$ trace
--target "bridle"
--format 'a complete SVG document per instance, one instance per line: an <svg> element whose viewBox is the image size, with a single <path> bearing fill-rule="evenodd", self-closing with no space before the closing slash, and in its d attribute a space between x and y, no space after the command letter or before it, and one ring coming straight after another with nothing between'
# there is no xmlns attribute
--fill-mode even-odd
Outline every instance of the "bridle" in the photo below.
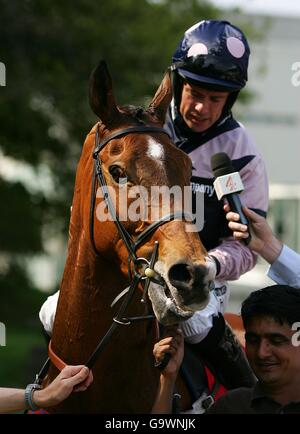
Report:
<svg viewBox="0 0 300 434"><path fill-rule="evenodd" d="M116 329L120 325L130 325L133 321L154 319L154 314L134 317L126 317L126 312L136 289L141 282L143 289L143 295L140 302L146 303L147 292L151 281L164 285L164 280L156 276L154 270L154 266L157 259L158 247L158 243L156 240L150 260L137 256L136 251L155 230L169 221L176 219L185 219L192 221L190 214L182 211L169 214L152 223L141 233L134 240L119 219L109 192L108 186L103 172L101 159L99 155L101 151L111 140L133 133L156 133L169 135L165 129L157 127L144 125L140 126L138 125L121 129L116 131L100 140L99 124L98 123L95 134L95 147L93 153L94 165L90 209L90 238L93 249L96 255L99 256L99 252L96 247L94 236L94 220L96 197L96 188L98 183L100 187L109 212L117 228L121 238L125 245L128 253L128 274L130 285L115 298L111 305L112 308L121 298L125 296L122 304L110 327L95 349L85 365L91 369L100 353L102 352ZM49 358L44 365L39 373L36 377L36 382L40 385L48 369L50 361L61 371L66 364L56 355L52 349L50 340L49 347ZM139 268L143 265L147 266L142 274L140 273ZM133 265L133 275L131 268L131 262Z"/></svg>
<svg viewBox="0 0 300 434"><path fill-rule="evenodd" d="M148 126L137 126L125 128L117 131L106 137L100 142L99 133L99 124L95 134L95 149L93 153L94 163L94 173L92 187L90 213L90 237L93 248L96 255L99 256L99 253L96 247L94 239L94 213L96 194L96 183L98 182L101 188L103 196L111 216L125 245L128 252L128 275L130 280L132 279L130 265L132 261L135 266L141 261L145 261L146 265L150 265L148 261L143 258L138 258L136 255L136 250L143 244L147 237L153 233L158 227L174 219L183 217L183 212L169 214L156 221L151 224L141 233L134 239L132 237L120 221L110 196L106 180L103 173L101 160L99 156L100 151L113 139L118 138L131 133L136 133L151 132L167 134L169 138L168 132L163 128Z"/></svg>

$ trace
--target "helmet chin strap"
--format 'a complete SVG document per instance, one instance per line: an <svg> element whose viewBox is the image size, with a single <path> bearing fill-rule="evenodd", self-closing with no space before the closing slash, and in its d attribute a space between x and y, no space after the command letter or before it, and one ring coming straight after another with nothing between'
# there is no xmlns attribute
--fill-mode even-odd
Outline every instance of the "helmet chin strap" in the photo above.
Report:
<svg viewBox="0 0 300 434"><path fill-rule="evenodd" d="M238 90L236 91L234 91L229 94L226 102L221 115L220 120L224 118L230 114L231 112L231 110L236 101L240 91Z"/></svg>
<svg viewBox="0 0 300 434"><path fill-rule="evenodd" d="M183 77L181 77L176 69L171 68L172 74L172 88L175 106L176 111L179 113L179 109L181 101L181 98L184 81Z"/></svg>

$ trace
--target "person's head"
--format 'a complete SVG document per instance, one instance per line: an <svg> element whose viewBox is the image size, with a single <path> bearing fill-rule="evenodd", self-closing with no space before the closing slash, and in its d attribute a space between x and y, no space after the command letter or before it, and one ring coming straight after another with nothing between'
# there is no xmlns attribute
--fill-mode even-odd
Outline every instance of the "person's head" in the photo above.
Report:
<svg viewBox="0 0 300 434"><path fill-rule="evenodd" d="M274 285L257 291L252 292L242 304L241 313L245 329L246 351L249 362L254 372L263 385L270 388L282 389L282 388L300 384L300 341L297 340L297 330L294 326L299 326L300 316L300 290L284 285Z"/></svg>
<svg viewBox="0 0 300 434"><path fill-rule="evenodd" d="M184 82L183 84L179 109L180 114L188 127L197 133L205 131L217 122L221 116L228 98L229 92L209 90L192 84L188 82Z"/></svg>
<svg viewBox="0 0 300 434"><path fill-rule="evenodd" d="M180 113L186 123L193 131L198 132L204 131L229 114L239 92L245 85L247 81L247 73L250 51L247 40L241 30L226 21L203 20L187 30L178 45L172 59L174 100L176 108Z"/></svg>

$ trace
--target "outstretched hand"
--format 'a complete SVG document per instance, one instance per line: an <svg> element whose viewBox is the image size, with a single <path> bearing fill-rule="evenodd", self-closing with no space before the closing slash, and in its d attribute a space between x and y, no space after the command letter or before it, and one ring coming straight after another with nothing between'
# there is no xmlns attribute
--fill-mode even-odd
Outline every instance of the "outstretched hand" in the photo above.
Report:
<svg viewBox="0 0 300 434"><path fill-rule="evenodd" d="M157 362L162 362L166 354L170 354L170 359L166 367L162 370L162 374L166 377L176 377L182 362L184 353L184 341L183 334L181 330L178 326L173 326L165 328L165 334L167 337L163 338L158 342L154 345L153 354Z"/></svg>
<svg viewBox="0 0 300 434"><path fill-rule="evenodd" d="M184 340L182 330L177 326L173 326L171 327L166 327L164 331L165 337L155 344L153 352L156 362L162 362L166 354L170 354L170 359L167 365L161 370L160 381L155 401L152 408L152 413L157 414L161 414L170 413L172 409L172 400L174 388L178 372L182 362L184 353Z"/></svg>
<svg viewBox="0 0 300 434"><path fill-rule="evenodd" d="M255 213L247 208L248 207L243 207L244 214L248 219L251 225L251 229L252 238L248 246L259 252L263 247L264 243L264 239L266 226L268 226L264 218ZM248 226L240 223L240 218L239 214L231 211L229 205L225 203L224 207L224 211L228 214L226 214L226 218L229 222L228 226L233 232L233 236L238 240L247 239L249 235Z"/></svg>
<svg viewBox="0 0 300 434"><path fill-rule="evenodd" d="M57 405L64 400L73 392L85 391L93 381L93 377L92 372L86 367L82 365L75 366L66 366L54 380L46 388L34 392L33 398L35 403L40 407L49 407Z"/></svg>
<svg viewBox="0 0 300 434"><path fill-rule="evenodd" d="M272 231L265 218L244 206L243 211L250 223L251 235L251 240L248 246L266 259L270 263L274 262L280 253L282 246L279 240L277 240ZM240 218L239 214L231 211L228 204L224 204L224 211L227 213L225 218L229 221L228 226L233 232L234 239L240 240L247 239L249 234L247 225L242 224L239 222Z"/></svg>

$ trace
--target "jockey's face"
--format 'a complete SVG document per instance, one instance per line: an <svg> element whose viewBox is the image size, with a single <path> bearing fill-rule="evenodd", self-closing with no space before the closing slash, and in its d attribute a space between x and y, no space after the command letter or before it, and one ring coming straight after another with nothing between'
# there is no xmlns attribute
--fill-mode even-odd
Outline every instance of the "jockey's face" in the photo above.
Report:
<svg viewBox="0 0 300 434"><path fill-rule="evenodd" d="M296 346L292 338L295 333L290 325L287 323L280 324L273 318L269 316L259 316L252 319L246 328L246 332L245 336L246 342L246 351L249 362L254 372L265 388L279 394L279 392L288 394L296 390L298 391L298 401L300 398L300 345ZM290 400L295 397L290 396Z"/></svg>
<svg viewBox="0 0 300 434"><path fill-rule="evenodd" d="M180 108L180 112L185 122L192 131L197 132L203 132L209 128L219 119L221 115L229 94L229 92L224 92L208 90L200 87L184 83L182 93Z"/></svg>

